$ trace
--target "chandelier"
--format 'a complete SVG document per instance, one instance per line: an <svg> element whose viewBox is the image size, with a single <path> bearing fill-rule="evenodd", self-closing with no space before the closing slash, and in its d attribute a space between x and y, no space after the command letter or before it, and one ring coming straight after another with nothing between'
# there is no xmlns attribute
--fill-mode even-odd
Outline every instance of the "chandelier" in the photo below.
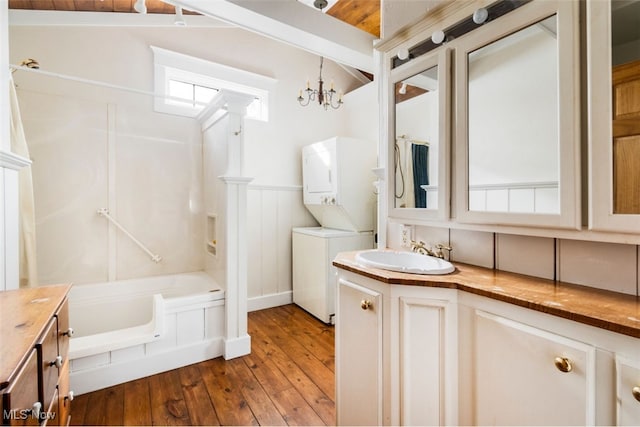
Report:
<svg viewBox="0 0 640 427"><path fill-rule="evenodd" d="M300 91L297 99L301 106L307 106L312 102L317 100L319 105L323 106L326 111L330 107L337 110L343 103L341 90L338 94L335 90L333 81L331 81L329 90L324 89L324 82L322 76L323 56L320 59L320 70L318 80L318 89L311 89L309 80L307 82L306 89ZM337 97L337 101L333 99Z"/></svg>

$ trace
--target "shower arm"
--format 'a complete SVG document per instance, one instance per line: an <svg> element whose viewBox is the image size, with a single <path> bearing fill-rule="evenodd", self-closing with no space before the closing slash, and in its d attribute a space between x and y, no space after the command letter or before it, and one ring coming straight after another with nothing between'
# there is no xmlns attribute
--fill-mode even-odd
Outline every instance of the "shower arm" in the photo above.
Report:
<svg viewBox="0 0 640 427"><path fill-rule="evenodd" d="M162 261L162 257L152 252L141 242L137 239L112 217L111 217L107 208L101 208L97 210L98 215L105 217L108 221L114 225L124 234L128 237L139 247L146 253L148 254L153 262L158 263Z"/></svg>

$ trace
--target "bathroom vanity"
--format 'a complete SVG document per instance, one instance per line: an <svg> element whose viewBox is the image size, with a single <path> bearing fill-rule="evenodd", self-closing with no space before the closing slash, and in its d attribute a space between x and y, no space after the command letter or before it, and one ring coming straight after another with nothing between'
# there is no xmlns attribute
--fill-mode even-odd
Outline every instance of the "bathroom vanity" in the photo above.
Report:
<svg viewBox="0 0 640 427"><path fill-rule="evenodd" d="M3 425L53 425L68 426L70 421L70 408L73 395L69 386L69 366L67 357L69 346L69 338L73 333L69 323L67 295L70 288L69 284L7 291L0 293L0 407Z"/></svg>
<svg viewBox="0 0 640 427"><path fill-rule="evenodd" d="M336 329L337 421L338 425L590 425L639 425L640 421L640 303L632 296L456 263L456 271L447 275L417 275L365 267L355 261L355 253L340 253L333 263L338 268Z"/></svg>

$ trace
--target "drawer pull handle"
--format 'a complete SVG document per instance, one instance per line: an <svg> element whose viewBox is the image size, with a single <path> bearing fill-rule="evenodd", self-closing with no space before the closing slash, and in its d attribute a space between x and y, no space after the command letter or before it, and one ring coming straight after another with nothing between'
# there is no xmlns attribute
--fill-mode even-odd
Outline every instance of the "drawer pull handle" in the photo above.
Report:
<svg viewBox="0 0 640 427"><path fill-rule="evenodd" d="M66 395L64 399L69 401L73 401L74 399L74 393L73 391L69 391L67 397Z"/></svg>
<svg viewBox="0 0 640 427"><path fill-rule="evenodd" d="M635 399L640 402L640 386L636 386L632 388L632 394Z"/></svg>
<svg viewBox="0 0 640 427"><path fill-rule="evenodd" d="M372 302L368 300L362 300L360 305L362 309L363 310L367 310L371 308L372 306Z"/></svg>
<svg viewBox="0 0 640 427"><path fill-rule="evenodd" d="M32 409L30 411L32 416L37 419L40 419L40 413L42 408L42 404L38 401L32 405Z"/></svg>
<svg viewBox="0 0 640 427"><path fill-rule="evenodd" d="M55 359L54 361L50 362L49 366L54 366L54 364L57 368L61 368L63 364L63 360L62 356L58 355Z"/></svg>
<svg viewBox="0 0 640 427"><path fill-rule="evenodd" d="M62 335L65 336L72 337L74 335L74 331L71 327L66 330L68 331L63 332Z"/></svg>
<svg viewBox="0 0 640 427"><path fill-rule="evenodd" d="M558 370L565 373L571 372L573 368L571 361L567 358L563 357L556 357L554 360L555 365Z"/></svg>

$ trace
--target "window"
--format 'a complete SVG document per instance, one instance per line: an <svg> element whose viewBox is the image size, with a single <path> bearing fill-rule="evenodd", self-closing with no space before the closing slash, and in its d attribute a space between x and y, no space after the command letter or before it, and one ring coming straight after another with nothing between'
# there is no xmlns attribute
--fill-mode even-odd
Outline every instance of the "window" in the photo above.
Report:
<svg viewBox="0 0 640 427"><path fill-rule="evenodd" d="M154 57L155 79L155 91L157 95L155 101L155 111L191 117L197 116L200 111L207 106L219 90L226 89L254 96L254 101L247 108L247 118L268 121L269 93L275 84L275 80L267 77L197 58L152 46Z"/></svg>

